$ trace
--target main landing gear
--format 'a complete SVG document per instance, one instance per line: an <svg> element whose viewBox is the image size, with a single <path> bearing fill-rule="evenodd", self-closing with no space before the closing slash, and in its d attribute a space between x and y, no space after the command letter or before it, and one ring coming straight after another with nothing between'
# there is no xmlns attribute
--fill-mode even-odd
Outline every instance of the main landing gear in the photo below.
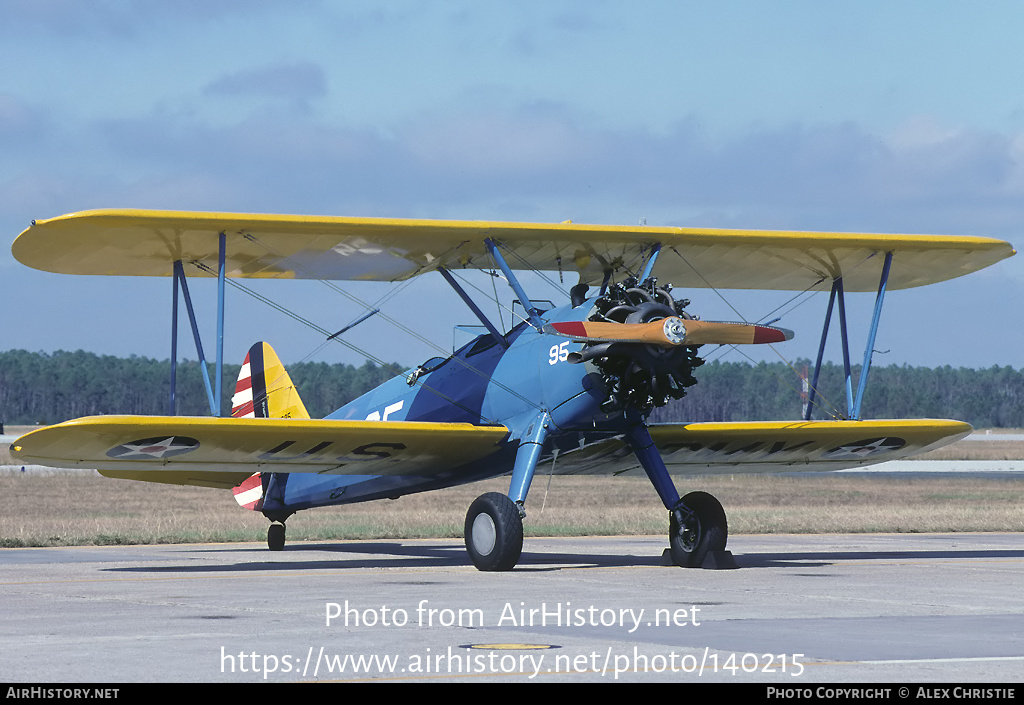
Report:
<svg viewBox="0 0 1024 705"><path fill-rule="evenodd" d="M495 492L484 494L475 500L468 511L464 527L464 535L467 550L474 565L481 571L509 571L515 566L522 554L524 503L550 427L550 416L543 410L533 421L522 438L517 452L510 483L508 496Z"/></svg>
<svg viewBox="0 0 1024 705"><path fill-rule="evenodd" d="M706 492L692 492L680 498L645 423L641 420L627 429L626 438L669 512L669 548L667 552L674 564L682 567L737 568L732 556L726 549L728 534L726 513L716 498ZM464 526L466 548L474 565L481 571L509 571L515 566L521 555L523 543L523 506L546 433L546 419L542 415L527 432L517 454L508 496L494 491L478 497L469 508Z"/></svg>
<svg viewBox="0 0 1024 705"><path fill-rule="evenodd" d="M683 567L732 568L737 567L731 553L725 550L728 533L726 515L722 506L714 496L703 492L692 492L680 499L673 482L643 419L634 416L626 434L626 439L669 512L669 554L674 564Z"/></svg>
<svg viewBox="0 0 1024 705"><path fill-rule="evenodd" d="M704 492L693 492L684 496L669 513L669 554L674 565L690 568L735 568L735 563L726 547L728 532L726 515L722 506L714 496ZM521 555L523 543L523 524L519 505L502 493L492 492L478 497L469 508L464 525L465 545L473 563L479 571L509 571L516 565Z"/></svg>

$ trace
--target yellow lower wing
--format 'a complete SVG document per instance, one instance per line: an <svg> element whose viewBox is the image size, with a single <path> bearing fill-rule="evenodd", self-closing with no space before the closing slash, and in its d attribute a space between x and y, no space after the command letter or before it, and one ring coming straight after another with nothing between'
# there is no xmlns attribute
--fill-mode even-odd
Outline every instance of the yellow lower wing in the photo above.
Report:
<svg viewBox="0 0 1024 705"><path fill-rule="evenodd" d="M167 483L233 487L255 472L300 472L351 475L428 475L445 472L493 453L509 434L504 426L488 427L443 423L217 418L105 416L78 419L31 432L12 444L12 453L20 462L59 467L95 468L106 476ZM885 420L879 421L757 422L651 425L651 434L671 471L687 473L824 471L864 466L919 454L961 439L972 431L970 424L948 420ZM558 455L553 472L560 474L615 474L639 468L637 460L621 437L605 438Z"/></svg>
<svg viewBox="0 0 1024 705"><path fill-rule="evenodd" d="M109 476L164 482L232 487L256 472L295 472L349 475L430 475L448 471L491 454L508 435L506 427L440 423L250 418L106 416L76 419L25 434L10 447L19 462L59 467L93 468Z"/></svg>
<svg viewBox="0 0 1024 705"><path fill-rule="evenodd" d="M682 424L655 424L650 427L651 435L670 470L674 472L701 474L720 472L733 473L745 472L758 473L835 470L869 465L919 454L961 439L972 431L970 424L949 420L913 419L914 420L708 423ZM554 472L562 474L616 474L641 467L622 438L601 440L557 457Z"/></svg>

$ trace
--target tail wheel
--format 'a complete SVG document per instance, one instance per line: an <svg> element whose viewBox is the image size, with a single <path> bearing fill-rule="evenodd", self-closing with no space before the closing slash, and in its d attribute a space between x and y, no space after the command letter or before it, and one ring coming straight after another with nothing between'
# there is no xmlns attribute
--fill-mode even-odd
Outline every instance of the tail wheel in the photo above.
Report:
<svg viewBox="0 0 1024 705"><path fill-rule="evenodd" d="M283 550L285 543L286 528L284 524L280 522L274 522L269 526L267 538L269 551L278 551Z"/></svg>
<svg viewBox="0 0 1024 705"><path fill-rule="evenodd" d="M523 526L518 507L505 495L495 492L482 495L475 500L470 507L466 517L464 529L466 547L472 561L479 571L510 571L517 563L521 555L523 540Z"/></svg>
<svg viewBox="0 0 1024 705"><path fill-rule="evenodd" d="M669 536L671 555L675 564L684 567L700 567L710 551L720 551L725 549L728 535L726 515L721 503L713 496L704 492L693 492L684 496L680 502L680 510L670 511L670 523Z"/></svg>

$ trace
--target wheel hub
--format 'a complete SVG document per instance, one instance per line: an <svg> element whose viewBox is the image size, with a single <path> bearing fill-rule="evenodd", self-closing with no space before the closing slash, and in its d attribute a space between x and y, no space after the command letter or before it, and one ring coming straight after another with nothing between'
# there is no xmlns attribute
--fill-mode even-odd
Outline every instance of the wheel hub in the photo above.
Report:
<svg viewBox="0 0 1024 705"><path fill-rule="evenodd" d="M700 539L701 525L700 521L696 514L687 510L677 509L675 512L677 521L679 525L679 534L684 550L688 551L693 551L697 545Z"/></svg>
<svg viewBox="0 0 1024 705"><path fill-rule="evenodd" d="M496 542L497 532L494 521L490 515L486 513L481 513L474 520L472 526L472 540L475 548L482 555L489 555L494 549Z"/></svg>

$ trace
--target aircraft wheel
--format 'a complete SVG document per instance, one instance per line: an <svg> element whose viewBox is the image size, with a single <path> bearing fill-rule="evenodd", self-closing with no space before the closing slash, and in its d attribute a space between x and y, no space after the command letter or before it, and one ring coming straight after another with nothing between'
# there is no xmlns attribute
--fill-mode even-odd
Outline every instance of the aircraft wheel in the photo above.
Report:
<svg viewBox="0 0 1024 705"><path fill-rule="evenodd" d="M467 514L464 529L465 543L472 562L480 571L510 571L520 559L523 541L523 527L518 508L512 500L504 494L493 492L479 496L472 504Z"/></svg>
<svg viewBox="0 0 1024 705"><path fill-rule="evenodd" d="M284 524L279 522L274 522L269 526L267 538L269 551L278 551L283 550L285 543L286 528Z"/></svg>
<svg viewBox="0 0 1024 705"><path fill-rule="evenodd" d="M677 520L675 512L670 512L670 528L669 532L670 548L673 561L676 565L684 567L700 567L709 551L725 550L728 535L726 515L722 506L714 496L704 492L692 492L683 497L681 503L693 513L683 521L682 528Z"/></svg>

